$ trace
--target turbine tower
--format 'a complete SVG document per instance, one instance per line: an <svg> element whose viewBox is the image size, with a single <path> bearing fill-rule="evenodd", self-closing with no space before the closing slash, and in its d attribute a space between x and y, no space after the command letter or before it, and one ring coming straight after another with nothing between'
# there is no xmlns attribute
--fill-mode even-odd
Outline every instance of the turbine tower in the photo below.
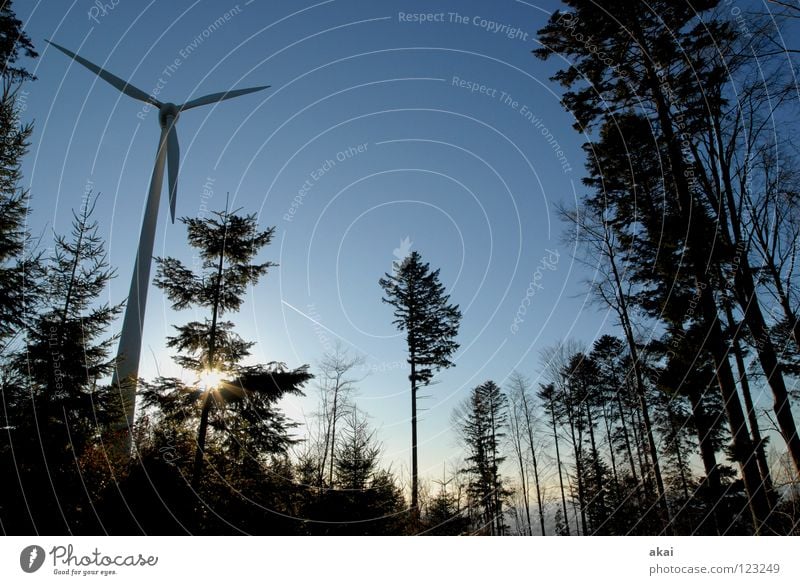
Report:
<svg viewBox="0 0 800 585"><path fill-rule="evenodd" d="M121 390L123 415L119 422L119 429L128 431L132 427L135 409L136 390L142 335L156 226L163 181L165 164L168 170L170 213L173 224L175 219L179 157L179 147L175 124L183 111L266 89L270 86L263 86L217 93L198 98L179 105L172 103L164 103L60 45L47 40L46 42L88 69L126 95L154 106L159 110L158 120L161 132L144 215L117 354L117 362L112 381L112 386ZM126 439L126 446L130 444L129 432Z"/></svg>

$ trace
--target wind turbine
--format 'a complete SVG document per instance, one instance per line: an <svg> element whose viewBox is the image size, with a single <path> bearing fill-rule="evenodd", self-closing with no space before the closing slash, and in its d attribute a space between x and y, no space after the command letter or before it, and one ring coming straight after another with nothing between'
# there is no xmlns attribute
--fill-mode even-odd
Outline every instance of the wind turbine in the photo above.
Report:
<svg viewBox="0 0 800 585"><path fill-rule="evenodd" d="M88 69L126 95L159 108L158 119L161 133L149 190L126 307L117 355L117 363L112 380L112 386L120 389L124 412L119 424L119 430L127 430L132 427L135 409L136 389L144 318L157 219L164 174L164 166L168 165L169 196L171 220L175 221L179 156L179 147L175 125L181 112L265 89L270 86L265 86L215 93L192 100L180 105L168 102L164 103L60 45L47 40L46 42ZM129 446L129 434L126 442Z"/></svg>

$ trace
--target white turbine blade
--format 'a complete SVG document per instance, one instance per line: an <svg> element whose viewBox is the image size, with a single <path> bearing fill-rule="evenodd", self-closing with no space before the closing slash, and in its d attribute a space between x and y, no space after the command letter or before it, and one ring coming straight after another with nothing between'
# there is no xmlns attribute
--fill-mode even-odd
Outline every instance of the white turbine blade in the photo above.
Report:
<svg viewBox="0 0 800 585"><path fill-rule="evenodd" d="M123 93L135 99L152 104L158 108L163 104L141 90L67 49L46 39L46 42L54 47L99 76L108 83Z"/></svg>
<svg viewBox="0 0 800 585"><path fill-rule="evenodd" d="M222 101L243 95L263 90L268 88L271 86L261 86L246 89L226 91L208 95L188 102L179 107L180 110L185 110L200 106Z"/></svg>
<svg viewBox="0 0 800 585"><path fill-rule="evenodd" d="M168 157L167 156L168 169L169 191L169 200L172 224L175 220L177 190L177 183L179 167L179 146L177 134L175 126L175 120L172 119L167 139Z"/></svg>

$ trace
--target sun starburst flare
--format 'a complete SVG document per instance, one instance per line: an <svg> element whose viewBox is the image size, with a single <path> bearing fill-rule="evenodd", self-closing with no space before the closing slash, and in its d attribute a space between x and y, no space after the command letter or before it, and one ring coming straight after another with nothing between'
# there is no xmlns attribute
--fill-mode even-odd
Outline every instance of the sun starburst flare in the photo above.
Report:
<svg viewBox="0 0 800 585"><path fill-rule="evenodd" d="M205 392L216 390L220 388L225 378L225 374L219 370L215 369L204 370L200 375L197 381L199 388Z"/></svg>

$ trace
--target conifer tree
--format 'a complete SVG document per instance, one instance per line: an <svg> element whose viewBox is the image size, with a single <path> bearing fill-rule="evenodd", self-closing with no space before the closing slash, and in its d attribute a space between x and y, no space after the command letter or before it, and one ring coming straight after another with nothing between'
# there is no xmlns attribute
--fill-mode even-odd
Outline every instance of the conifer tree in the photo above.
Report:
<svg viewBox="0 0 800 585"><path fill-rule="evenodd" d="M365 414L353 404L342 418L335 451L334 464L336 468L334 485L309 501L303 512L309 520L312 533L354 535L399 534L404 530L403 511L406 504L390 470L381 468L382 447Z"/></svg>
<svg viewBox="0 0 800 585"><path fill-rule="evenodd" d="M253 285L276 264L269 262L254 263L255 256L273 239L274 227L259 231L255 215L240 215L226 210L205 218L181 218L187 229L189 242L200 258L200 270L192 270L175 258L157 258L156 285L164 291L175 310L194 309L208 311L206 318L175 327L177 334L168 338L168 346L176 350L175 362L196 377L197 383L186 384L178 380L160 378L144 390L146 404L158 406L170 421L195 420L199 403L199 420L197 428L197 444L191 482L197 487L201 478L209 425L222 434L222 446L229 457L238 458L243 441L261 455L284 452L292 442L288 435L289 423L276 407L277 401L286 393L300 394L303 386L312 377L305 366L292 370L279 363L250 366L242 364L254 343L243 340L234 330L234 323L224 317L239 310L248 287ZM216 411L216 419L211 421L212 411Z"/></svg>
<svg viewBox="0 0 800 585"><path fill-rule="evenodd" d="M18 475L28 496L38 500L41 508L33 513L41 528L61 532L66 529L59 519L68 524L66 530L75 530L76 514L85 490L81 485L75 466L88 446L100 440L119 411L116 392L103 381L113 372L114 360L111 356L115 339L107 331L121 310L121 305L110 305L99 300L115 273L108 265L104 242L98 233L98 223L92 219L96 200L88 197L79 212L73 212L71 236L56 235L51 255L43 260L43 275L39 286L37 312L25 319L25 349L16 353L10 370L15 380L3 390L9 416L10 445L14 450ZM38 493L46 484L45 469L54 487L51 492Z"/></svg>
<svg viewBox="0 0 800 585"><path fill-rule="evenodd" d="M448 491L443 484L441 490L436 495L432 497L427 508L426 521L428 527L423 534L441 536L465 534L469 527L469 519L462 509L458 497Z"/></svg>
<svg viewBox="0 0 800 585"><path fill-rule="evenodd" d="M5 348L10 339L23 327L26 307L30 306L36 291L38 258L30 253L31 244L27 226L29 210L29 192L21 187L21 162L28 150L30 137L33 131L32 125L20 123L16 90L4 82L0 105L0 357L6 354Z"/></svg>
<svg viewBox="0 0 800 585"><path fill-rule="evenodd" d="M436 372L453 365L450 359L459 346L455 339L460 324L461 314L458 305L449 304L449 297L439 279L439 270L431 271L429 265L423 262L420 253L414 250L396 269L393 274L387 273L378 281L385 294L382 300L394 307L394 325L405 334L410 368L412 415L412 466L411 509L412 518L415 523L419 523L418 490L417 424L417 393L420 387L430 384Z"/></svg>
<svg viewBox="0 0 800 585"><path fill-rule="evenodd" d="M493 535L504 535L507 529L504 519L503 506L511 492L505 487L499 468L505 460L500 448L505 436L508 422L507 398L493 381L488 381L474 388L466 401L454 414L454 421L468 452L466 473L470 476L468 490L471 497L481 511L478 523L478 529L487 530Z"/></svg>
<svg viewBox="0 0 800 585"><path fill-rule="evenodd" d="M39 57L28 35L24 30L23 24L16 16L12 6L12 0L5 0L0 7L0 76L6 81L13 83L21 82L36 78L24 68L15 65L22 53L25 57L34 58Z"/></svg>
<svg viewBox="0 0 800 585"><path fill-rule="evenodd" d="M116 272L109 267L104 242L98 232L98 223L92 219L97 200L88 196L79 212L73 212L71 236L56 235L52 256L46 260L41 293L42 311L34 317L27 331L27 352L20 367L30 372L30 381L35 388L36 408L47 437L79 453L83 444L98 430L97 423L107 423L113 410L113 394L100 383L113 371L114 361L110 356L116 338L105 335L122 306L98 302Z"/></svg>
<svg viewBox="0 0 800 585"><path fill-rule="evenodd" d="M359 416L357 409L354 407L346 418L347 423L336 449L337 454L335 461L337 472L337 484L341 489L353 491L362 491L366 489L376 471L381 450L375 439L375 434L369 427L367 421L363 416Z"/></svg>

